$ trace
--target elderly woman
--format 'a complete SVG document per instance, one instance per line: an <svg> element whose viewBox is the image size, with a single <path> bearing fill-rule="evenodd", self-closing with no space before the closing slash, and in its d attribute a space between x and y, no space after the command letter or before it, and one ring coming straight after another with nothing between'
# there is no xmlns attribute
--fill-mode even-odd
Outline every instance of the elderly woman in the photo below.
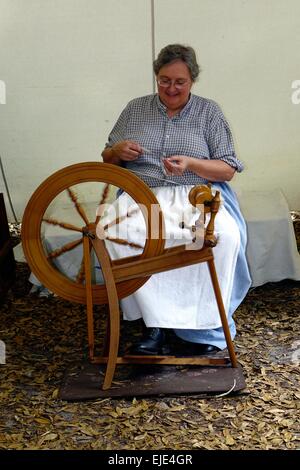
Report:
<svg viewBox="0 0 300 470"><path fill-rule="evenodd" d="M245 296L251 284L245 255L246 235L245 225L235 196L228 184L236 172L242 171L242 164L236 157L231 134L228 124L219 106L212 100L191 94L191 89L199 74L199 68L193 48L174 44L162 49L154 63L158 93L134 99L124 109L112 130L102 155L104 162L120 165L137 174L154 192L167 219L168 233L167 247L174 243L179 225L169 215L175 211L183 213L188 203L188 194L193 185L210 183L221 192L223 202L216 218L216 228L218 243L214 251L216 268L232 337L236 335L232 315ZM166 350L166 338L165 329L172 328L185 345L188 353L201 355L224 349L226 345L206 263L196 265L153 275L136 293L121 301L124 318L130 320L142 318L146 326L145 333L139 342L133 346L132 352L140 354L160 354ZM115 257L124 255L121 247L108 247ZM134 230L134 222L128 219L129 229Z"/></svg>

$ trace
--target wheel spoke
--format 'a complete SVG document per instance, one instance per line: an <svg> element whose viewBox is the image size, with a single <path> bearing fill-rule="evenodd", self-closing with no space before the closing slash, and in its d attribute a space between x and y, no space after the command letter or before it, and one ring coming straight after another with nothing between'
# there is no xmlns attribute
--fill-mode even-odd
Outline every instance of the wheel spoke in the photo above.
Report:
<svg viewBox="0 0 300 470"><path fill-rule="evenodd" d="M99 206L97 210L97 215L95 221L96 226L103 214L105 207L104 205L107 199L109 191L110 185L111 184L106 184L103 190L102 197Z"/></svg>
<svg viewBox="0 0 300 470"><path fill-rule="evenodd" d="M89 223L89 221L83 209L79 203L76 195L70 188L67 188L67 191L72 201L73 202L78 213L82 218L86 224L87 226Z"/></svg>
<svg viewBox="0 0 300 470"><path fill-rule="evenodd" d="M75 240L64 245L60 248L53 251L47 254L47 258L50 259L56 258L62 254L72 250L82 243L82 238Z"/></svg>
<svg viewBox="0 0 300 470"><path fill-rule="evenodd" d="M57 221L59 220L54 219L49 217L50 218L43 218L42 221L52 225L59 226L65 229L71 230L74 231L82 232L82 228L74 226L74 225L68 223Z"/></svg>
<svg viewBox="0 0 300 470"><path fill-rule="evenodd" d="M126 215L118 217L118 218L110 222L103 227L104 230L108 230L106 229L108 228L121 223L121 222L127 218L131 217L134 213L136 213L141 209L137 208L132 211L133 212L128 212Z"/></svg>
<svg viewBox="0 0 300 470"><path fill-rule="evenodd" d="M123 239L106 236L105 239L115 243L124 245L136 248L143 249L144 247L144 246L132 242L128 242L128 241Z"/></svg>
<svg viewBox="0 0 300 470"><path fill-rule="evenodd" d="M76 283L80 284L84 284L83 283L85 279L85 265L84 256L83 254L81 264L76 277ZM92 247L91 243L89 247L89 248L91 254Z"/></svg>
<svg viewBox="0 0 300 470"><path fill-rule="evenodd" d="M80 267L76 277L76 283L80 284L84 284L83 283L85 279L85 270L84 257L82 257L82 259Z"/></svg>

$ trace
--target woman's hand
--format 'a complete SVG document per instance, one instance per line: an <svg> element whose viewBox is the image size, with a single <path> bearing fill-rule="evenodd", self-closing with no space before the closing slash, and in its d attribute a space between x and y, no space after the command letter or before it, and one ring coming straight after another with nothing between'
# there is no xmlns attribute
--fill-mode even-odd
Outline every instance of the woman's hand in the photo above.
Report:
<svg viewBox="0 0 300 470"><path fill-rule="evenodd" d="M175 155L163 159L164 166L168 175L172 176L180 176L187 170L191 171L201 177L213 182L215 181L219 182L230 181L237 170L222 160L210 160L179 155Z"/></svg>
<svg viewBox="0 0 300 470"><path fill-rule="evenodd" d="M111 147L111 151L115 157L117 157L122 160L127 161L132 161L137 159L143 152L141 146L137 143L133 141L125 140L126 141L122 141L115 144Z"/></svg>
<svg viewBox="0 0 300 470"><path fill-rule="evenodd" d="M174 155L163 159L164 166L166 171L168 175L179 176L181 176L184 172L184 171L188 169L189 163L191 159L190 157L179 155Z"/></svg>

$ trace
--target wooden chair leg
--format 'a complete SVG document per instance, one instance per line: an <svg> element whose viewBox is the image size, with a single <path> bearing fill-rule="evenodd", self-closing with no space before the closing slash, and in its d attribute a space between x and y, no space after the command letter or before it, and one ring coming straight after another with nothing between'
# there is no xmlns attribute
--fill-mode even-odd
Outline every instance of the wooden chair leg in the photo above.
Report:
<svg viewBox="0 0 300 470"><path fill-rule="evenodd" d="M207 260L208 264L211 278L218 307L222 325L224 333L229 354L232 366L234 368L238 367L238 364L233 344L231 337L227 319L220 288L215 267L214 261L213 259L208 261Z"/></svg>

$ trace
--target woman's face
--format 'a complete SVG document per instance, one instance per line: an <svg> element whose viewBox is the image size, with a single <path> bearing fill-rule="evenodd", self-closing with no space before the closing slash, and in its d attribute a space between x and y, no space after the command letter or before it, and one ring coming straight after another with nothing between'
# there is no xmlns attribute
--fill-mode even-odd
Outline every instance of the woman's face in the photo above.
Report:
<svg viewBox="0 0 300 470"><path fill-rule="evenodd" d="M156 78L157 78L158 93L161 100L166 107L171 111L180 111L188 101L190 92L193 82L192 82L189 70L186 64L182 60L178 60L166 65L165 65L160 69Z"/></svg>

